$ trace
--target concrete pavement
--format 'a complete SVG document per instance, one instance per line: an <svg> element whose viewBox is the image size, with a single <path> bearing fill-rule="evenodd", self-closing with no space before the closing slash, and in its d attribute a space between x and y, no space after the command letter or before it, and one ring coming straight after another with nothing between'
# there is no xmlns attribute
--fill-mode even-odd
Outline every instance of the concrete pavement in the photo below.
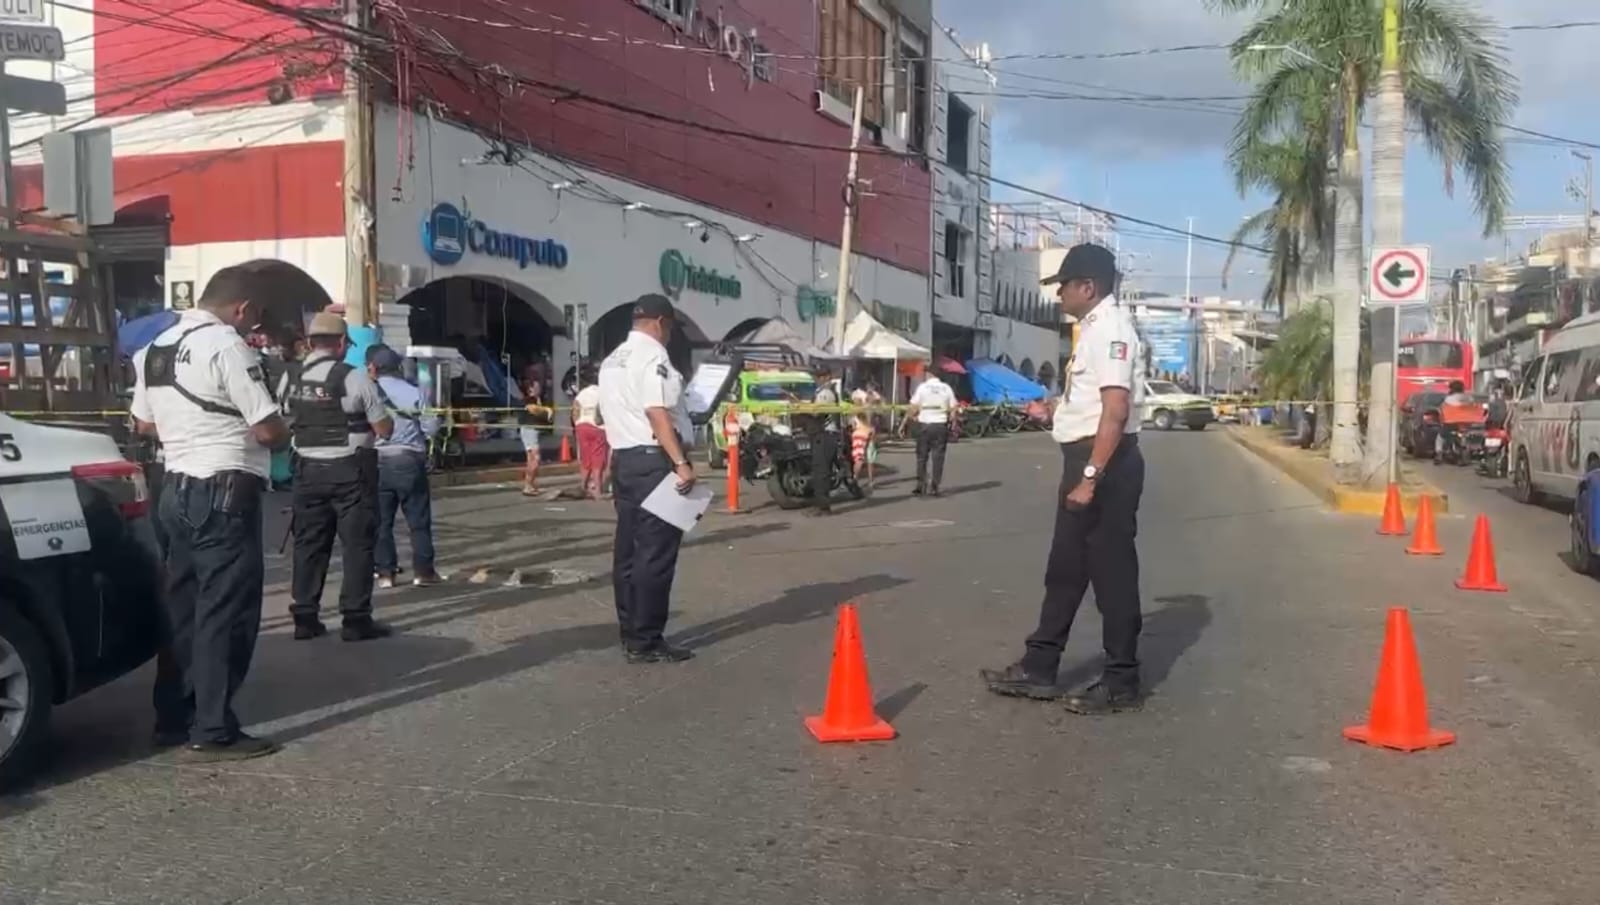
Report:
<svg viewBox="0 0 1600 905"><path fill-rule="evenodd" d="M709 516L681 562L673 627L701 656L682 666L624 667L617 652L608 581L610 513L595 503L538 504L496 489L451 492L439 504L446 564L524 569L537 586L451 585L381 596L379 606L404 634L370 645L288 641L281 593L275 595L241 714L289 745L276 757L226 767L185 767L146 753L148 675L135 676L61 711L57 765L32 792L0 799L0 902L690 903L823 902L1378 903L1590 902L1600 874L1595 805L1600 785L1600 641L1592 618L1595 584L1560 570L1559 515L1493 508L1509 595L1467 595L1451 588L1476 507L1516 507L1490 490L1450 487L1458 514L1442 523L1443 561L1410 560L1366 518L1328 514L1308 492L1214 432L1146 435L1150 471L1142 523L1147 682L1156 692L1143 713L1088 721L1047 705L988 696L974 671L1013 659L1035 616L1060 456L1039 434L952 446L944 500L910 500L903 476L827 521L773 511ZM1436 724L1461 734L1456 747L1406 757L1343 742L1338 729L1364 718L1388 605L1411 606ZM902 737L886 745L823 747L799 723L822 705L836 604L858 599L875 692ZM1068 655L1075 676L1092 676L1100 625L1087 605Z"/></svg>

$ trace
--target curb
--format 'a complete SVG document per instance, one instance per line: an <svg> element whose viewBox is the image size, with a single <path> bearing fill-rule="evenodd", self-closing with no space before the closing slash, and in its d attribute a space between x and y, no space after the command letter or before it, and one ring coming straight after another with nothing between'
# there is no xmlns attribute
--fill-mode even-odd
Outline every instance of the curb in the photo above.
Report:
<svg viewBox="0 0 1600 905"><path fill-rule="evenodd" d="M1378 516L1383 513L1386 492L1350 488L1337 484L1324 470L1295 449L1273 442L1267 442L1258 436L1237 428L1229 428L1224 431L1238 444L1269 463L1323 499L1334 512ZM1407 516L1414 515L1421 496L1432 496L1436 515L1449 512L1448 495L1431 485L1422 484L1402 489L1402 509Z"/></svg>

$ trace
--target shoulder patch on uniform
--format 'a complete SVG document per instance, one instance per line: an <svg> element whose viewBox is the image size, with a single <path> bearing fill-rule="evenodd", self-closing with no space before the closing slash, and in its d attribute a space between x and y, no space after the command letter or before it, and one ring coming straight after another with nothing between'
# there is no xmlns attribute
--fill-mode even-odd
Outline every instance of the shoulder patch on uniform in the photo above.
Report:
<svg viewBox="0 0 1600 905"><path fill-rule="evenodd" d="M267 381L263 367L259 365L252 365L247 368L247 374L253 380L263 384Z"/></svg>
<svg viewBox="0 0 1600 905"><path fill-rule="evenodd" d="M663 363L656 366L656 372L659 377L666 380L669 376L669 370L666 364Z"/></svg>
<svg viewBox="0 0 1600 905"><path fill-rule="evenodd" d="M1127 360L1128 356L1128 343L1118 341L1110 343L1110 358L1113 360Z"/></svg>

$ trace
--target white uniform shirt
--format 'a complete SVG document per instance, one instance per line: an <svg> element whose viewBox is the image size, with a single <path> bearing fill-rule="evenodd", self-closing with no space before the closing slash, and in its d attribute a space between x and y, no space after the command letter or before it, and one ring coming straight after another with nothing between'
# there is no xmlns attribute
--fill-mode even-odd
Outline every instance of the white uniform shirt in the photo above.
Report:
<svg viewBox="0 0 1600 905"><path fill-rule="evenodd" d="M687 443L692 433L684 406L683 377L672 367L666 348L651 336L638 331L631 331L626 341L602 361L599 377L599 407L608 444L614 450L659 445L646 413L647 408L666 408L671 414L681 442Z"/></svg>
<svg viewBox="0 0 1600 905"><path fill-rule="evenodd" d="M155 424L163 447L166 471L203 479L228 470L245 471L267 479L270 475L270 450L256 443L249 428L280 411L266 385L260 358L234 329L203 308L184 311L177 323L153 340L155 347L175 344L182 333L207 324L184 339L174 370L174 381L199 399L238 410L239 416L204 410L171 387L146 387L144 369L148 347L134 354L136 381L131 407L134 418Z"/></svg>
<svg viewBox="0 0 1600 905"><path fill-rule="evenodd" d="M1064 392L1054 412L1052 434L1057 443L1069 443L1093 437L1097 432L1103 409L1101 390L1108 388L1124 388L1130 391L1130 410L1124 433L1133 434L1139 431L1141 422L1140 407L1144 396L1143 382L1137 375L1143 352L1142 343L1136 330L1131 309L1119 303L1115 296L1108 296L1081 320L1078 338L1068 365Z"/></svg>
<svg viewBox="0 0 1600 905"><path fill-rule="evenodd" d="M957 402L954 391L938 377L930 374L912 395L909 404L916 410L918 422L924 424L938 424L947 423Z"/></svg>
<svg viewBox="0 0 1600 905"><path fill-rule="evenodd" d="M578 416L576 424L599 425L600 390L598 385L590 385L579 391L575 397L574 402L578 409Z"/></svg>

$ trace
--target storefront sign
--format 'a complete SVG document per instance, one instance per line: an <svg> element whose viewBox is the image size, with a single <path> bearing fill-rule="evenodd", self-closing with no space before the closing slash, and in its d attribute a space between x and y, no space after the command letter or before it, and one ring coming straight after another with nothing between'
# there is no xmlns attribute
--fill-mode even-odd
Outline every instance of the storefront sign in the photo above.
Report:
<svg viewBox="0 0 1600 905"><path fill-rule="evenodd" d="M889 305L875 299L871 304L873 316L887 327L898 332L908 334L917 334L920 330L920 311Z"/></svg>
<svg viewBox="0 0 1600 905"><path fill-rule="evenodd" d="M742 285L736 277L722 275L716 270L699 266L676 249L663 252L659 264L659 276L662 289L669 297L676 299L686 290L734 299L740 298L742 294Z"/></svg>
<svg viewBox="0 0 1600 905"><path fill-rule="evenodd" d="M836 313L836 303L834 295L817 291L808 286L800 286L797 292L797 300L798 316L802 322L810 321L818 317L830 317Z"/></svg>
<svg viewBox="0 0 1600 905"><path fill-rule="evenodd" d="M706 47L719 53L736 63L744 70L748 84L752 78L771 83L775 79L771 52L755 39L756 31L752 28L744 33L723 18L723 10L719 8L714 19L700 9L700 0L632 0L635 4L668 24L682 35L697 40Z"/></svg>
<svg viewBox="0 0 1600 905"><path fill-rule="evenodd" d="M552 239L536 239L493 229L482 221L466 216L453 204L441 203L434 207L423 224L422 239L425 251L430 259L441 266L450 266L459 262L467 252L515 261L521 269L532 264L560 269L567 266L569 255L566 247Z"/></svg>

